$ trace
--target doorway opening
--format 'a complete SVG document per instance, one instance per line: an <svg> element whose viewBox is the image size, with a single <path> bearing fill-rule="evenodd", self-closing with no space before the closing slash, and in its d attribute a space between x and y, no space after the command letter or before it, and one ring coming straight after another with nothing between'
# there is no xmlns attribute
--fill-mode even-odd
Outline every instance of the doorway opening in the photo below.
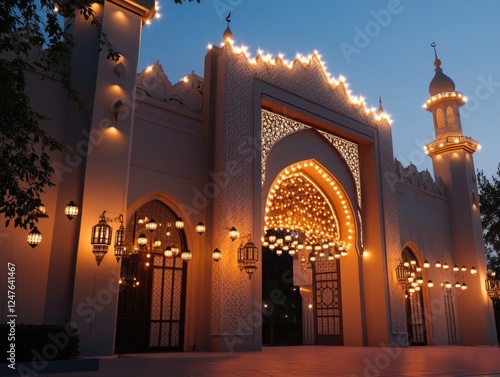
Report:
<svg viewBox="0 0 500 377"><path fill-rule="evenodd" d="M140 207L128 220L126 230L126 252L121 263L120 289L118 302L117 327L115 345L116 353L130 353L164 351L182 351L184 342L185 300L187 269L187 262L181 259L181 252L187 248L186 237L183 229L178 229L175 225L178 217L173 210L158 200L153 200Z"/></svg>
<svg viewBox="0 0 500 377"><path fill-rule="evenodd" d="M301 339L303 344L320 344L343 345L342 305L340 279L340 258L347 256L347 250L353 245L355 234L355 221L350 204L341 188L331 174L313 160L306 160L292 165L282 170L271 185L266 202L265 215L265 236L263 242L263 300L272 300L273 289L280 294L285 303L290 291L301 297L294 302L290 299L289 306L300 303L300 315L290 318L290 307L283 306L279 308L283 313L277 312L274 304L272 314L267 312L264 305L263 342L276 340L276 336L280 331L277 320L299 318L303 336L292 335L297 339ZM349 235L341 238L341 230L342 229ZM299 325L294 326L294 335Z"/></svg>

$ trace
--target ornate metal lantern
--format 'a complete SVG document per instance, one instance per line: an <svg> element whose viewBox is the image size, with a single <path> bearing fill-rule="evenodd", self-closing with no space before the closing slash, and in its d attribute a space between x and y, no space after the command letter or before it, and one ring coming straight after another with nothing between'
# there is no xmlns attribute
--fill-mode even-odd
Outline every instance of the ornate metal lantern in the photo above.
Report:
<svg viewBox="0 0 500 377"><path fill-rule="evenodd" d="M231 240L232 241L233 241L239 237L239 233L235 227L234 226L230 228L229 232L229 236Z"/></svg>
<svg viewBox="0 0 500 377"><path fill-rule="evenodd" d="M205 225L201 222L199 222L196 227L196 231L199 235L203 234L206 230L206 229Z"/></svg>
<svg viewBox="0 0 500 377"><path fill-rule="evenodd" d="M115 241L114 245L115 255L117 262L119 262L121 257L123 257L125 249L125 229L123 223L123 215L120 214L119 219L121 223L120 227L119 228L115 234Z"/></svg>
<svg viewBox="0 0 500 377"><path fill-rule="evenodd" d="M112 233L112 228L107 224L105 216L105 211L102 212L99 222L92 228L91 239L91 243L93 247L92 253L93 252L95 256L98 267L99 266L103 258L108 251L108 249L111 243Z"/></svg>
<svg viewBox="0 0 500 377"><path fill-rule="evenodd" d="M245 245L238 248L238 266L242 265L244 270L248 275L251 280L252 274L257 270L258 253L258 249L252 241L248 241Z"/></svg>
<svg viewBox="0 0 500 377"><path fill-rule="evenodd" d="M408 286L408 279L410 276L410 271L408 267L404 266L404 262L400 262L396 269L396 273L399 284L402 286L403 290L407 291L406 290Z"/></svg>
<svg viewBox="0 0 500 377"><path fill-rule="evenodd" d="M212 254L212 259L216 262L218 262L221 258L221 251L217 248L215 248Z"/></svg>
<svg viewBox="0 0 500 377"><path fill-rule="evenodd" d="M27 236L27 243L33 248L34 248L39 245L42 241L42 235L39 231L36 226L29 232L29 233Z"/></svg>
<svg viewBox="0 0 500 377"><path fill-rule="evenodd" d="M73 201L70 201L65 208L65 214L69 220L71 220L76 216L78 215L79 211L79 209Z"/></svg>

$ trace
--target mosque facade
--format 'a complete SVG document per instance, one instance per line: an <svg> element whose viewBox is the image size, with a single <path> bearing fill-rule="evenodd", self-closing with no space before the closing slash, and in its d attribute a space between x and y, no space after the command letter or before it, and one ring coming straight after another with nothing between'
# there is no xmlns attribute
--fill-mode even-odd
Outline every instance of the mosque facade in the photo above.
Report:
<svg viewBox="0 0 500 377"><path fill-rule="evenodd" d="M49 217L38 222L43 241L33 249L26 242L26 231L7 227L1 240L2 262L16 264L17 310L24 322L69 325L79 328L82 356L111 355L117 353L167 351L231 351L261 350L263 318L282 304L286 293L276 288L263 297L263 252L292 257L293 273L286 277L301 292L302 343L346 346L497 345L493 307L485 287L487 274L473 156L480 144L463 134L459 110L466 100L443 70L436 54L435 71L424 108L431 113L428 127L434 127L435 139L424 148L432 162L434 174L394 160L390 119L382 107L369 110L361 99L351 95L343 78L329 78L317 53L291 62L267 56L250 57L232 42L227 29L222 47L211 46L206 53L203 78L193 72L173 85L159 63L139 71L138 56L141 29L154 8L150 1L110 1L96 8L123 59L111 62L90 43L77 43L88 37L92 27L77 16L73 26L76 43L72 64L73 83L90 115L80 113L67 97L57 78L28 73L28 90L34 107L48 116L41 126L78 154L61 152L53 154L56 184L42 198ZM69 201L79 206L78 215L70 220L63 212Z"/></svg>

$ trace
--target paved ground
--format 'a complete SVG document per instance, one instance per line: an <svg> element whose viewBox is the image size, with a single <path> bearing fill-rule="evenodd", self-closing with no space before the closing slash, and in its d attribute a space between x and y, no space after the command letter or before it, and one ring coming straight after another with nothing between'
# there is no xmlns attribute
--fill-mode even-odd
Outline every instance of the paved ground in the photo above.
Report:
<svg viewBox="0 0 500 377"><path fill-rule="evenodd" d="M121 357L101 358L99 371L72 373L65 373L63 377L157 377L214 376L218 377L235 376L303 376L331 376L364 377L387 376L401 377L410 376L454 377L477 376L485 377L492 376L500 377L500 347L479 346L475 347L450 346L442 347L381 348L374 347L294 346L296 347L266 347L260 352L236 353L182 353L127 355ZM62 377L61 374L44 375L40 372L40 376Z"/></svg>

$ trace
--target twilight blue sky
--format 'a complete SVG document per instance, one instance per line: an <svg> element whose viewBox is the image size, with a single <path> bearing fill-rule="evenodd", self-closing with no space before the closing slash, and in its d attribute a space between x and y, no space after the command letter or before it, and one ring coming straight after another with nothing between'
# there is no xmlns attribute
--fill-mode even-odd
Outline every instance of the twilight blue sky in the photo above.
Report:
<svg viewBox="0 0 500 377"><path fill-rule="evenodd" d="M378 96L382 96L384 109L391 115L395 156L406 166L411 160L419 170L427 169L432 170L431 159L423 154L422 146L434 138L431 114L421 108L429 96L428 86L434 74L434 54L430 44L435 41L444 72L454 80L457 89L470 100L461 110L464 135L473 137L483 146L475 155L475 167L490 176L496 173L500 155L500 0L469 1L461 0L315 0L201 0L201 4L193 3L175 5L173 0L160 0L160 18L144 28L139 66L140 70L159 60L172 83L193 71L203 77L203 65L208 43L219 45L226 25L225 16L232 10L231 27L236 45L246 45L253 57L260 48L276 57L281 52L291 61L299 53L306 55L318 50L332 77L345 76L354 95L364 95L369 106L378 106Z"/></svg>

